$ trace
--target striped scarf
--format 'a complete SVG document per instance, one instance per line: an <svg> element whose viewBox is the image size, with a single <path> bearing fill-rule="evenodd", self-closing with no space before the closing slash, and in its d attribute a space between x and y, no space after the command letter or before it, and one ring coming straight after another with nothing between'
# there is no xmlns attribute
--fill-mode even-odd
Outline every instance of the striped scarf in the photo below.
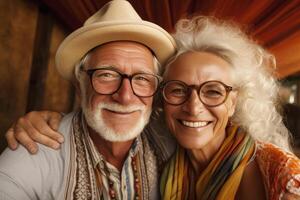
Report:
<svg viewBox="0 0 300 200"><path fill-rule="evenodd" d="M81 110L74 115L72 122L72 127L70 135L70 157L65 159L71 159L66 174L66 188L63 199L70 200L90 200L109 199L109 197L104 196L103 193L104 188L99 188L97 184L98 179L97 174L93 166L91 148L86 139L87 132L85 123ZM156 199L159 193L157 188L158 182L158 172L159 164L166 160L156 155L148 137L151 132L147 133L142 133L140 137L141 143L137 156L137 169L140 173L138 174L140 183L139 194L140 199Z"/></svg>
<svg viewBox="0 0 300 200"><path fill-rule="evenodd" d="M213 199L222 200L233 200L239 186L246 165L254 154L255 146L255 142L251 137L236 126L233 126L227 129L228 136L226 138L218 151L206 168L198 177L195 177L194 171L187 155L187 151L181 147L177 147L176 152L172 157L166 166L162 175L160 188L161 190L162 199L167 200L189 200L194 199L209 200Z"/></svg>

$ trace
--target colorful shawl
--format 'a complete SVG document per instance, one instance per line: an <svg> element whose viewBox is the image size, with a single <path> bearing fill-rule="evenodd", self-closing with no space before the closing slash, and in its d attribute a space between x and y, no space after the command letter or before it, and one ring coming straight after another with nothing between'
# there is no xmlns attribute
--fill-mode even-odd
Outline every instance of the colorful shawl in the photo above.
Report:
<svg viewBox="0 0 300 200"><path fill-rule="evenodd" d="M203 199L201 200L215 199L219 200L224 199L233 200L239 186L245 167L254 154L255 146L255 142L250 136L239 129L235 125L227 129L227 136L219 150L203 172L201 173L199 177L195 177L194 171L187 155L187 151L181 147L178 146L176 152L166 166L161 178L161 186L160 184L162 199L167 200Z"/></svg>

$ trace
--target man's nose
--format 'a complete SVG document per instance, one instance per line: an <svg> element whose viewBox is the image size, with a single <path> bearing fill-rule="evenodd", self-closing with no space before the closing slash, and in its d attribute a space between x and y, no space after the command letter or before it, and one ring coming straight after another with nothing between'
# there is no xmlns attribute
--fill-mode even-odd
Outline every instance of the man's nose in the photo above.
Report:
<svg viewBox="0 0 300 200"><path fill-rule="evenodd" d="M131 104L133 99L136 98L136 97L132 89L130 81L128 78L123 79L123 80L119 89L116 93L112 95L112 98L119 103L124 105Z"/></svg>
<svg viewBox="0 0 300 200"><path fill-rule="evenodd" d="M205 110L205 106L201 101L199 95L198 95L196 90L193 90L190 95L188 100L183 104L183 110L191 115L197 115Z"/></svg>

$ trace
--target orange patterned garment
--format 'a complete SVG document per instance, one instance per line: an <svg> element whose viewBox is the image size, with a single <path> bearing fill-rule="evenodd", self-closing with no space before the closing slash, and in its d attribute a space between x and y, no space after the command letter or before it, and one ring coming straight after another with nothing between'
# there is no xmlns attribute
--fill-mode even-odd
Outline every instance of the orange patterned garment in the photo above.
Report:
<svg viewBox="0 0 300 200"><path fill-rule="evenodd" d="M285 194L292 194L300 197L300 161L295 155L288 153L277 147L269 143L265 143L257 142L257 146L256 159L258 163L260 170L262 174L265 186L265 191L267 191L267 198L270 200L281 200Z"/></svg>

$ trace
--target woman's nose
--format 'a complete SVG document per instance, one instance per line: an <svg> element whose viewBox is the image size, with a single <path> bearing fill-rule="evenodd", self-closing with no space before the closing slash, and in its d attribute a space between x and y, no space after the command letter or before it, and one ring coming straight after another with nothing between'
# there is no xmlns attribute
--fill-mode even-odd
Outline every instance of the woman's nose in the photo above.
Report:
<svg viewBox="0 0 300 200"><path fill-rule="evenodd" d="M205 105L202 103L196 90L192 90L192 91L188 99L183 105L183 110L191 115L198 115L200 113L205 109Z"/></svg>

